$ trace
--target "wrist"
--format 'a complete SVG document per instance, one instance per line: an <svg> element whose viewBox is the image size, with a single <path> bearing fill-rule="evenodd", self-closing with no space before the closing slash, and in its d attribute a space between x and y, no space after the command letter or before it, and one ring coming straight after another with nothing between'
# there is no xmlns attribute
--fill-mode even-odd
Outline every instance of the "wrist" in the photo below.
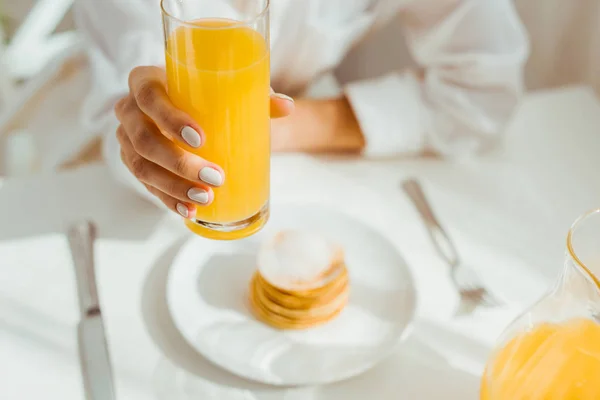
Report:
<svg viewBox="0 0 600 400"><path fill-rule="evenodd" d="M359 123L348 99L344 96L336 99L330 100L330 104L325 108L327 112L325 119L332 121L332 126L330 131L332 135L330 138L333 150L351 152L362 150L365 146L365 140L360 127Z"/></svg>
<svg viewBox="0 0 600 400"><path fill-rule="evenodd" d="M281 122L285 125L277 135L281 133L281 137L286 145L284 150L290 150L312 152L349 152L360 151L364 146L365 142L356 117L347 99L344 97L340 98L320 100L303 99L296 101L295 113Z"/></svg>

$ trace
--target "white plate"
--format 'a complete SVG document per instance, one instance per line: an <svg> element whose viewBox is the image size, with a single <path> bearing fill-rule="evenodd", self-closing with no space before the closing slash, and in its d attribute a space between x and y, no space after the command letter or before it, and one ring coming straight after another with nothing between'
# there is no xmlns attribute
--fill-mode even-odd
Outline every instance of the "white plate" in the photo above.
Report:
<svg viewBox="0 0 600 400"><path fill-rule="evenodd" d="M387 356L406 335L415 312L416 294L409 270L394 246L379 233L360 221L332 209L314 206L287 206L272 207L270 221L262 232L247 239L229 242L210 241L199 237L192 238L182 248L171 268L167 285L167 302L175 324L189 344L213 363L241 377L274 385L302 385L330 383L355 376L369 369ZM273 329L254 319L248 307L247 297L249 281L255 269L256 249L265 239L284 229L311 229L341 244L344 249L351 282L350 302L340 316L323 326L303 331L284 331Z"/></svg>

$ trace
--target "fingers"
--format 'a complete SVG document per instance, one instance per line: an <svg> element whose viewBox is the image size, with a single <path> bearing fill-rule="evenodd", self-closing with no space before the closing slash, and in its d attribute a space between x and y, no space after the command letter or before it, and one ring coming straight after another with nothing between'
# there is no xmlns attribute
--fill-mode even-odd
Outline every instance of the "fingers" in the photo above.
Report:
<svg viewBox="0 0 600 400"><path fill-rule="evenodd" d="M190 181L201 181L211 186L216 187L223 185L225 178L224 170L219 166L183 149L176 145L161 134L156 126L139 110L134 110L121 116L122 129L116 132L122 147L131 147L133 151L143 158L165 169L178 176Z"/></svg>
<svg viewBox="0 0 600 400"><path fill-rule="evenodd" d="M130 92L138 107L149 117L153 120L163 133L185 145L195 148L199 148L206 139L200 126L188 115L174 106L167 94L165 71L157 67L137 67L132 70L129 77ZM294 100L289 96L279 93L275 93L271 90L270 108L272 118L279 118L284 117L292 113L294 109Z"/></svg>
<svg viewBox="0 0 600 400"><path fill-rule="evenodd" d="M214 195L210 187L184 180L176 176L159 166L141 158L137 160L135 157L129 161L125 161L127 166L142 183L153 187L172 198L185 203L191 203L202 206L210 204L214 200Z"/></svg>
<svg viewBox="0 0 600 400"><path fill-rule="evenodd" d="M156 189L149 191L158 197L170 208L176 211L181 212L177 208L177 203L190 204L205 206L211 203L214 199L214 193L208 185L200 184L183 179L158 165L136 154L131 143L123 133L123 128L119 127L118 131L119 139L121 142L121 157L124 163L134 176L143 183L146 187Z"/></svg>
<svg viewBox="0 0 600 400"><path fill-rule="evenodd" d="M270 110L271 118L281 118L289 115L293 112L295 107L294 100L290 97L286 95L279 93L274 93L272 90L270 101Z"/></svg>
<svg viewBox="0 0 600 400"><path fill-rule="evenodd" d="M136 177L140 181L169 208L187 218L193 218L196 212L195 205L208 205L214 200L214 194L211 188L223 185L226 177L221 167L190 152L194 148L199 148L207 140L201 127L186 113L178 109L171 101L167 93L165 70L155 67L137 67L130 73L129 80L130 92L129 96L119 101L115 107L115 112L121 124L116 133L121 145L123 162ZM271 92L270 104L271 118L280 118L288 115L294 111L294 101L289 96Z"/></svg>
<svg viewBox="0 0 600 400"><path fill-rule="evenodd" d="M167 207L173 211L178 213L183 217L189 219L193 219L196 214L196 210L194 206L188 203L180 202L157 189L149 185L145 185L148 191L155 196L164 203Z"/></svg>
<svg viewBox="0 0 600 400"><path fill-rule="evenodd" d="M203 131L197 123L188 115L174 106L169 98L166 90L165 73L163 69L156 67L137 67L130 72L129 80L130 92L137 105L143 113L153 120L163 133L187 146L193 148L197 148L201 146L205 139Z"/></svg>

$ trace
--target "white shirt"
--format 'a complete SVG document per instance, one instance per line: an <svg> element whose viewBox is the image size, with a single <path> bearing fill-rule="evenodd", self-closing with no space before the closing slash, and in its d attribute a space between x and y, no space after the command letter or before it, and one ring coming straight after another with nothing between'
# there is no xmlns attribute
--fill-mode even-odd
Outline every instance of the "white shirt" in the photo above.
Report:
<svg viewBox="0 0 600 400"><path fill-rule="evenodd" d="M510 0L271 0L272 85L276 91L289 94L310 93L311 84L334 69L353 46L373 30L387 23L402 23L410 50L421 71L406 70L347 84L342 89L350 101L366 140L365 154L369 156L388 156L431 149L445 155L458 156L486 148L497 140L516 105L522 89L522 69L528 54L528 43L525 31ZM132 182L121 162L119 146L114 133L117 125L112 109L114 103L128 91L127 78L130 70L137 65L164 65L164 50L159 0L76 0L76 21L88 42L95 83L85 108L84 116L90 128L106 132L105 157L119 176ZM401 42L402 38L387 36L386 40Z"/></svg>

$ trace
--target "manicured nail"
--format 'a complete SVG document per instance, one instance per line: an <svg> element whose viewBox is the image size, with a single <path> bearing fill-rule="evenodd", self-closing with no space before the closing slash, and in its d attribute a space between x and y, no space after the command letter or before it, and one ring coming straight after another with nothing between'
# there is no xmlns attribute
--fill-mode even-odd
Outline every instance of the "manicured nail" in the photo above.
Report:
<svg viewBox="0 0 600 400"><path fill-rule="evenodd" d="M181 135L187 144L188 143L191 147L198 148L201 144L201 137L199 133L195 130L189 126L185 126L181 131Z"/></svg>
<svg viewBox="0 0 600 400"><path fill-rule="evenodd" d="M177 211L185 218L188 218L189 214L189 211L186 205L182 204L183 203L178 203L176 207Z"/></svg>
<svg viewBox="0 0 600 400"><path fill-rule="evenodd" d="M199 177L203 181L214 186L219 186L223 184L223 177L219 171L213 168L209 167L205 167L200 170Z"/></svg>
<svg viewBox="0 0 600 400"><path fill-rule="evenodd" d="M189 198L194 201L203 204L205 204L209 202L209 193L205 190L198 188L190 188L187 193Z"/></svg>
<svg viewBox="0 0 600 400"><path fill-rule="evenodd" d="M289 96L286 95L281 93L275 93L271 95L278 98L289 101L293 103L294 101L294 99Z"/></svg>

